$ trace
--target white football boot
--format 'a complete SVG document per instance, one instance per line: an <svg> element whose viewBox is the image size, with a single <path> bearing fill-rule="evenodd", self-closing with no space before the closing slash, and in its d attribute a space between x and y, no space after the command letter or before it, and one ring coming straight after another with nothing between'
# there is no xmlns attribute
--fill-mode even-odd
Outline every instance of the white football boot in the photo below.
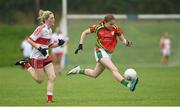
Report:
<svg viewBox="0 0 180 107"><path fill-rule="evenodd" d="M75 67L68 72L67 75L78 74L80 71L80 66L77 66Z"/></svg>

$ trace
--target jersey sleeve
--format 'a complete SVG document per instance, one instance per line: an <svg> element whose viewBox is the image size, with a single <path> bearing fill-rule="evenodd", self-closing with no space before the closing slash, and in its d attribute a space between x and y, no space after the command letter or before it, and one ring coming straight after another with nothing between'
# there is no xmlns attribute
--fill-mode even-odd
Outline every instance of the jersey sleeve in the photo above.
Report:
<svg viewBox="0 0 180 107"><path fill-rule="evenodd" d="M116 35L119 36L123 35L123 31L119 28L121 27L119 27L115 25L116 26L114 26L116 31Z"/></svg>
<svg viewBox="0 0 180 107"><path fill-rule="evenodd" d="M34 41L36 41L39 37L41 33L42 29L39 27L38 26L35 30L35 31L28 37Z"/></svg>
<svg viewBox="0 0 180 107"><path fill-rule="evenodd" d="M90 25L90 30L92 33L95 32L96 29L98 25L92 25L91 27Z"/></svg>

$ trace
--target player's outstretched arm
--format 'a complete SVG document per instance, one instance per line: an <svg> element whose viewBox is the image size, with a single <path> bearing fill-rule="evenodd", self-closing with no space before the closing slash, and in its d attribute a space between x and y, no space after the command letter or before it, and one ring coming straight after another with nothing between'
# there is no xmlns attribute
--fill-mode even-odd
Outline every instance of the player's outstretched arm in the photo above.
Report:
<svg viewBox="0 0 180 107"><path fill-rule="evenodd" d="M66 41L65 41L62 39L58 39L58 42L51 42L48 46L48 48L53 48L61 46L63 46Z"/></svg>
<svg viewBox="0 0 180 107"><path fill-rule="evenodd" d="M89 27L88 29L84 30L81 35L78 47L77 48L75 51L75 54L77 54L79 50L83 50L83 43L85 39L88 35L88 34L92 33L91 32Z"/></svg>
<svg viewBox="0 0 180 107"><path fill-rule="evenodd" d="M132 46L132 42L126 39L125 38L123 34L120 36L119 37L120 41L121 39L122 44L127 45L125 46L131 47Z"/></svg>
<svg viewBox="0 0 180 107"><path fill-rule="evenodd" d="M31 38L27 38L27 40L33 47L38 48L40 47L40 45L34 42Z"/></svg>

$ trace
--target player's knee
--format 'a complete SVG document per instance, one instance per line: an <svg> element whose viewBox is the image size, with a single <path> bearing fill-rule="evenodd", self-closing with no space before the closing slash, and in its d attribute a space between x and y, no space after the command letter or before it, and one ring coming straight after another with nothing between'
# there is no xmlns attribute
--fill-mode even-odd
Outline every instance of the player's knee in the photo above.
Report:
<svg viewBox="0 0 180 107"><path fill-rule="evenodd" d="M55 81L56 75L51 75L51 77L50 75L48 79L51 81Z"/></svg>
<svg viewBox="0 0 180 107"><path fill-rule="evenodd" d="M92 77L96 79L98 76L98 74L96 73L92 73Z"/></svg>
<svg viewBox="0 0 180 107"><path fill-rule="evenodd" d="M99 76L97 75L95 75L94 78L95 79Z"/></svg>
<svg viewBox="0 0 180 107"><path fill-rule="evenodd" d="M95 79L99 76L94 75L90 76L93 77Z"/></svg>
<svg viewBox="0 0 180 107"><path fill-rule="evenodd" d="M44 82L43 81L42 79L39 79L35 81L40 84Z"/></svg>

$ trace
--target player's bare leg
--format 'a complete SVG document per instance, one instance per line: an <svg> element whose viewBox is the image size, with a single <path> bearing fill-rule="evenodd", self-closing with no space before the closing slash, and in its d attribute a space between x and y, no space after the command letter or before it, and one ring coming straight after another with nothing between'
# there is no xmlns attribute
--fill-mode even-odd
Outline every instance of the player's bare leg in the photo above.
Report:
<svg viewBox="0 0 180 107"><path fill-rule="evenodd" d="M127 81L129 80L124 79L124 77L119 73L117 68L113 63L111 60L112 59L107 58L103 58L100 60L100 64L101 63L107 68L111 71L115 79L122 84L127 87L132 91L134 91L136 86L138 82L138 77L137 79L132 81L132 82Z"/></svg>
<svg viewBox="0 0 180 107"><path fill-rule="evenodd" d="M36 69L32 68L28 70L32 78L38 83L42 83L44 79L45 73L44 74L44 69L40 68L42 69Z"/></svg>
<svg viewBox="0 0 180 107"><path fill-rule="evenodd" d="M90 69L88 68L84 69L84 75L95 78L99 76L104 70L105 68L101 63L97 62L96 67L94 69Z"/></svg>
<svg viewBox="0 0 180 107"><path fill-rule="evenodd" d="M100 61L100 63L104 65L105 67L111 71L115 79L119 82L120 82L125 79L124 78L120 73L119 73L117 68L109 58L102 58Z"/></svg>
<svg viewBox="0 0 180 107"><path fill-rule="evenodd" d="M168 64L169 56L166 55L165 58L165 64Z"/></svg>
<svg viewBox="0 0 180 107"><path fill-rule="evenodd" d="M163 56L161 56L161 63L162 65L164 61L163 60Z"/></svg>
<svg viewBox="0 0 180 107"><path fill-rule="evenodd" d="M42 83L44 79L44 74L45 76L44 72L44 69L40 68L42 69L35 69L29 64L28 60L19 60L21 61L17 61L15 65L19 65L22 66L27 69L27 70L30 74L33 79L38 83Z"/></svg>
<svg viewBox="0 0 180 107"><path fill-rule="evenodd" d="M62 75L62 71L60 66L61 64L61 60L62 60L61 56L58 56L54 54L52 54L53 61L54 69L56 76Z"/></svg>
<svg viewBox="0 0 180 107"><path fill-rule="evenodd" d="M45 68L45 72L47 73L48 78L47 91L47 102L50 103L52 102L53 92L55 80L56 77L53 65L52 63L49 64L44 67Z"/></svg>
<svg viewBox="0 0 180 107"><path fill-rule="evenodd" d="M166 65L168 64L169 56L165 55L162 55L161 60L161 64Z"/></svg>
<svg viewBox="0 0 180 107"><path fill-rule="evenodd" d="M96 67L93 69L88 68L82 69L81 70L80 66L78 66L74 68L68 72L68 75L75 74L83 74L87 76L95 78L99 76L104 70L105 68L101 63L97 62Z"/></svg>
<svg viewBox="0 0 180 107"><path fill-rule="evenodd" d="M161 63L164 64L165 64L165 56L163 54L161 58Z"/></svg>

